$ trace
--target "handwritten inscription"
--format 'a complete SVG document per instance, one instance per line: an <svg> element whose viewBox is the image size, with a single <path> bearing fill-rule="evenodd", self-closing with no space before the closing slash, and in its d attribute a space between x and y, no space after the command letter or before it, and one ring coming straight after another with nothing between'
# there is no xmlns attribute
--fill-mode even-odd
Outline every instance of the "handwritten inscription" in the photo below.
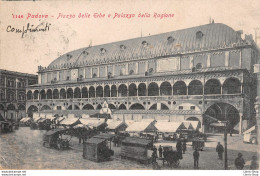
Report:
<svg viewBox="0 0 260 176"><path fill-rule="evenodd" d="M26 33L44 32L46 32L50 30L50 28L51 24L49 23L42 23L38 25L34 25L29 23L25 26L19 27L14 27L10 25L7 26L6 31L8 32L21 34L21 38L23 38Z"/></svg>

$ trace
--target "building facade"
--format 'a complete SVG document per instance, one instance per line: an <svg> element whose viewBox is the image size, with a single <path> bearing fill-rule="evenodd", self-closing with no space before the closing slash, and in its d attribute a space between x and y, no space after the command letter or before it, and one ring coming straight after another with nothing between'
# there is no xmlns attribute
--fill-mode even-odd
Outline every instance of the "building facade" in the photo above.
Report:
<svg viewBox="0 0 260 176"><path fill-rule="evenodd" d="M28 85L37 84L38 79L36 75L17 72L5 70L0 69L0 82L1 80L0 89L1 93L0 100L0 115L6 119L16 121L20 119L26 115L26 88Z"/></svg>
<svg viewBox="0 0 260 176"><path fill-rule="evenodd" d="M258 61L259 51L251 35L247 35L242 40L241 31L235 31L226 25L210 23L206 25L150 36L137 38L96 46L91 46L73 51L63 55L56 59L47 67L38 66L38 84L30 86L26 89L27 97L26 109L28 114L35 112L64 112L68 111L90 113L101 108L105 100L109 103L109 107L117 117L123 116L129 119L140 118L147 118L162 119L172 121L195 120L200 121L202 131L210 131L214 122L227 120L232 128L238 127L240 132L251 124L254 114L254 99L256 95L255 80L253 73L253 65Z"/></svg>

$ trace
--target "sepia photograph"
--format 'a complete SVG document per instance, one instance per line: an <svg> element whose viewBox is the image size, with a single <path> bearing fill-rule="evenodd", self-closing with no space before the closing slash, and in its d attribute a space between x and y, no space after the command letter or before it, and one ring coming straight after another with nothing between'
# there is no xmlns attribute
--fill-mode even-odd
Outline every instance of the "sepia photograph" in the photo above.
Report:
<svg viewBox="0 0 260 176"><path fill-rule="evenodd" d="M186 175L197 174L188 171L199 171L200 175L208 175L215 171L222 171L217 175L259 176L260 74L260 1L225 0L221 1L213 0L168 0L164 1L156 0L129 1L111 0L84 1L68 0L60 1L0 1L0 164L1 176L11 176L40 175L40 171L55 171L60 172L76 170L89 175L88 170L113 170L112 175L128 174L122 170L138 170L135 174L150 170L168 170L165 174ZM151 171L154 176L165 172Z"/></svg>

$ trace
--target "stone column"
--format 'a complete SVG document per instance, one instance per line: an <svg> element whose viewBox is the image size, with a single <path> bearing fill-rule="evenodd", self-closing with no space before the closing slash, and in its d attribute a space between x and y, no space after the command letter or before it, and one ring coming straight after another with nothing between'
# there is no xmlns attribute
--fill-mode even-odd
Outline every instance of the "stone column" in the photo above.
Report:
<svg viewBox="0 0 260 176"><path fill-rule="evenodd" d="M259 131L260 123L260 64L255 64L254 67L254 73L256 74L257 78L257 95L255 104L256 116L256 125L257 137L257 141L260 142L260 135Z"/></svg>
<svg viewBox="0 0 260 176"><path fill-rule="evenodd" d="M243 113L239 113L240 120L239 123L239 134L242 134L242 129L243 117Z"/></svg>

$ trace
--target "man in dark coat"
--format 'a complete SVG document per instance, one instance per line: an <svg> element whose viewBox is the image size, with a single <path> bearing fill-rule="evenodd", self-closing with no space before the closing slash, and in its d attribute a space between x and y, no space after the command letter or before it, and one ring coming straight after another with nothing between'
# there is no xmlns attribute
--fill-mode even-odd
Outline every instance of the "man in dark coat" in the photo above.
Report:
<svg viewBox="0 0 260 176"><path fill-rule="evenodd" d="M182 146L182 150L184 155L187 147L186 142L187 141L183 141Z"/></svg>
<svg viewBox="0 0 260 176"><path fill-rule="evenodd" d="M178 142L176 144L176 149L181 160L182 158L182 145L180 140L178 140Z"/></svg>
<svg viewBox="0 0 260 176"><path fill-rule="evenodd" d="M160 144L158 151L159 149L159 158L163 158L162 157L163 150Z"/></svg>
<svg viewBox="0 0 260 176"><path fill-rule="evenodd" d="M222 160L223 158L224 147L219 143L221 142L218 142L216 149L216 151L218 154L219 159Z"/></svg>
<svg viewBox="0 0 260 176"><path fill-rule="evenodd" d="M198 169L199 167L198 168L199 158L200 154L199 153L197 149L197 147L193 153L194 163L194 169Z"/></svg>
<svg viewBox="0 0 260 176"><path fill-rule="evenodd" d="M241 153L238 153L238 156L235 160L235 165L237 169L242 170L245 164L245 162L243 158Z"/></svg>
<svg viewBox="0 0 260 176"><path fill-rule="evenodd" d="M250 170L255 170L259 169L259 164L258 163L257 156L253 156L252 159L250 166Z"/></svg>

